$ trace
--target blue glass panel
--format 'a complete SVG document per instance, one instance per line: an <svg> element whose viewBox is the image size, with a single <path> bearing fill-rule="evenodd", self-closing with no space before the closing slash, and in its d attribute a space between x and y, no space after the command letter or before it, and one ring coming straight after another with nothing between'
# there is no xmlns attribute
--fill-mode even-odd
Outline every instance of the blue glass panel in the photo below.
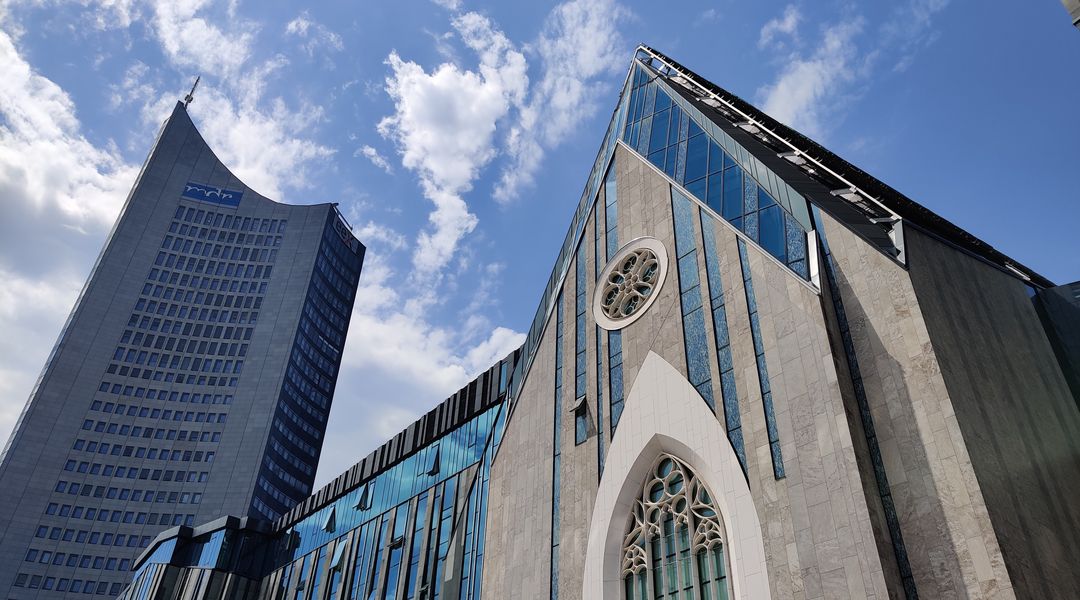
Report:
<svg viewBox="0 0 1080 600"><path fill-rule="evenodd" d="M766 422L767 427L768 439L772 442L778 441L778 434L775 419L767 419ZM774 412L774 407L771 393L767 392L763 394L763 404L766 411L770 414Z"/></svg>
<svg viewBox="0 0 1080 600"><path fill-rule="evenodd" d="M701 216L701 223L705 249L706 272L709 286L709 294L714 306L723 306L723 286L720 271L719 258L717 246L714 220L702 211Z"/></svg>
<svg viewBox="0 0 1080 600"><path fill-rule="evenodd" d="M681 117L680 125L679 130L679 141L686 141L689 137L689 126L690 120L687 114L683 113Z"/></svg>
<svg viewBox="0 0 1080 600"><path fill-rule="evenodd" d="M738 240L738 249L742 276L746 285L748 295L752 295L752 283L750 280L751 275L745 243L741 240Z"/></svg>
<svg viewBox="0 0 1080 600"><path fill-rule="evenodd" d="M738 164L729 153L725 149L724 154L724 169L732 167L738 166Z"/></svg>
<svg viewBox="0 0 1080 600"><path fill-rule="evenodd" d="M717 346L720 348L727 346L730 342L726 319L726 308L723 304L713 308L713 316L716 330Z"/></svg>
<svg viewBox="0 0 1080 600"><path fill-rule="evenodd" d="M794 218L789 214L785 213L784 217L785 223L785 233L787 249L788 261L798 261L806 258L806 235L802 228Z"/></svg>
<svg viewBox="0 0 1080 600"><path fill-rule="evenodd" d="M695 249L694 234L692 217L693 213L691 201L675 189L671 189L675 222L677 258L684 256Z"/></svg>
<svg viewBox="0 0 1080 600"><path fill-rule="evenodd" d="M759 236L759 231L758 214L754 212L746 215L743 220L741 228L744 233L752 239L757 241Z"/></svg>
<svg viewBox="0 0 1080 600"><path fill-rule="evenodd" d="M684 333L688 366L688 379L693 385L697 385L709 379L710 377L707 339L705 334L703 310L699 309L684 315Z"/></svg>
<svg viewBox="0 0 1080 600"><path fill-rule="evenodd" d="M725 346L722 350L717 353L718 357L718 367L721 372L728 371L733 369L733 361L730 349ZM726 327L719 328L726 332Z"/></svg>
<svg viewBox="0 0 1080 600"><path fill-rule="evenodd" d="M680 126L682 118L682 110L677 106L673 106L671 109L671 117L668 135L668 139L667 144L672 145L678 143Z"/></svg>
<svg viewBox="0 0 1080 600"><path fill-rule="evenodd" d="M648 157L648 160L653 164L660 170L664 170L665 162L666 151L663 149L651 153Z"/></svg>
<svg viewBox="0 0 1080 600"><path fill-rule="evenodd" d="M575 415L575 445L579 445L587 440L587 414L583 411L582 411Z"/></svg>
<svg viewBox="0 0 1080 600"><path fill-rule="evenodd" d="M697 390L711 410L715 412L715 401L713 396L712 383L711 379L695 386Z"/></svg>
<svg viewBox="0 0 1080 600"><path fill-rule="evenodd" d="M734 372L732 371L726 371L721 373L722 388L724 401L726 420L729 431L733 429L741 426L741 418L739 412L736 386Z"/></svg>
<svg viewBox="0 0 1080 600"><path fill-rule="evenodd" d="M695 180L706 175L707 167L708 137L703 135L699 135L688 140L687 163L685 169L685 179L691 181Z"/></svg>
<svg viewBox="0 0 1080 600"><path fill-rule="evenodd" d="M667 150L667 157L663 172L673 179L676 177L677 159L677 155L679 148L678 144L670 146Z"/></svg>
<svg viewBox="0 0 1080 600"><path fill-rule="evenodd" d="M761 244L768 252L782 261L786 261L785 254L786 242L782 208L775 204L760 212Z"/></svg>
<svg viewBox="0 0 1080 600"><path fill-rule="evenodd" d="M702 129L697 124L692 118L689 123L688 136L692 138L700 134L704 133Z"/></svg>
<svg viewBox="0 0 1080 600"><path fill-rule="evenodd" d="M720 146L714 141L710 140L709 149L709 174L722 172L724 166L724 153Z"/></svg>
<svg viewBox="0 0 1080 600"><path fill-rule="evenodd" d="M758 366L760 387L763 394L767 394L771 392L771 387L766 364L765 363L765 356L763 354L756 357L756 361Z"/></svg>
<svg viewBox="0 0 1080 600"><path fill-rule="evenodd" d="M655 102L655 111L659 112L670 107L672 103L670 97L661 89L657 88Z"/></svg>
<svg viewBox="0 0 1080 600"><path fill-rule="evenodd" d="M645 88L646 92L644 107L643 112L643 116L651 115L654 111L656 94L658 87L654 84L650 84Z"/></svg>
<svg viewBox="0 0 1080 600"><path fill-rule="evenodd" d="M758 187L755 181L749 177L744 178L743 199L743 214L747 214L756 211L758 208L758 195L757 193Z"/></svg>
<svg viewBox="0 0 1080 600"><path fill-rule="evenodd" d="M722 216L730 221L742 215L742 169L737 166L724 170L724 196L725 200L722 213Z"/></svg>
<svg viewBox="0 0 1080 600"><path fill-rule="evenodd" d="M682 310L684 314L697 309L702 306L700 290L700 286L695 286L682 294Z"/></svg>
<svg viewBox="0 0 1080 600"><path fill-rule="evenodd" d="M622 399L616 402L612 402L610 407L611 415L611 429L613 433L620 420L624 405ZM621 390L621 381L620 383L620 392Z"/></svg>
<svg viewBox="0 0 1080 600"><path fill-rule="evenodd" d="M666 110L656 113L653 118L648 149L650 153L654 151L666 148L667 144L668 130L668 124L670 117L670 112Z"/></svg>
<svg viewBox="0 0 1080 600"><path fill-rule="evenodd" d="M774 477L777 479L781 479L785 477L785 473L782 455L779 442L771 444L771 451L774 470Z"/></svg>
<svg viewBox="0 0 1080 600"><path fill-rule="evenodd" d="M705 198L706 194L706 178L701 178L697 180L689 183L684 186L690 194L699 199L699 200Z"/></svg>
<svg viewBox="0 0 1080 600"><path fill-rule="evenodd" d="M647 146L650 140L652 123L653 120L651 116L642 120L640 132L638 134L636 149L639 154L647 155Z"/></svg>
<svg viewBox="0 0 1080 600"><path fill-rule="evenodd" d="M757 208L762 209L772 205L776 204L775 200L766 192L764 188L758 187L758 193Z"/></svg>
<svg viewBox="0 0 1080 600"><path fill-rule="evenodd" d="M751 312L750 316L752 340L754 344L756 352L760 352L762 347L762 339L760 331L759 316L756 310L756 300L748 297L748 302Z"/></svg>
<svg viewBox="0 0 1080 600"><path fill-rule="evenodd" d="M800 275L804 279L809 280L810 277L808 268L807 261L803 260L793 261L794 262L789 263L789 267L795 272Z"/></svg>
<svg viewBox="0 0 1080 600"><path fill-rule="evenodd" d="M679 280L680 290L687 291L691 288L699 285L700 283L696 259L696 255L690 252L678 260ZM695 249L691 246L690 250ZM692 225L691 227L691 235L692 233Z"/></svg>
<svg viewBox="0 0 1080 600"><path fill-rule="evenodd" d="M721 172L709 176L708 181L708 192L706 202L710 208L719 214L722 214L723 181Z"/></svg>
<svg viewBox="0 0 1080 600"><path fill-rule="evenodd" d="M687 143L683 141L678 143L677 147L678 149L676 170L675 177L676 181L682 184L685 180L685 171L687 148Z"/></svg>
<svg viewBox="0 0 1080 600"><path fill-rule="evenodd" d="M746 467L746 459L742 433L741 428L738 428L729 430L729 439L731 442L740 463L745 471Z"/></svg>

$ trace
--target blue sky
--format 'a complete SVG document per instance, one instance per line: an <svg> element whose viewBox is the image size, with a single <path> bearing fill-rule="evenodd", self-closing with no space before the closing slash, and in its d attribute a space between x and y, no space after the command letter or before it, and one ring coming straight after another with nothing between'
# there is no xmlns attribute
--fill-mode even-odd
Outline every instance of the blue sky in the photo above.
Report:
<svg viewBox="0 0 1080 600"><path fill-rule="evenodd" d="M0 436L7 436L163 119L196 77L203 79L189 112L218 155L251 187L290 203L337 202L369 249L319 475L321 483L336 475L521 342L584 184L636 43L647 43L814 138L894 187L1058 283L1080 279L1080 199L1076 185L1080 132L1080 35L1058 1L948 0L749 2L569 0L563 3L402 0L391 2L323 2L306 8L277 1L150 0L0 1L0 333Z"/></svg>

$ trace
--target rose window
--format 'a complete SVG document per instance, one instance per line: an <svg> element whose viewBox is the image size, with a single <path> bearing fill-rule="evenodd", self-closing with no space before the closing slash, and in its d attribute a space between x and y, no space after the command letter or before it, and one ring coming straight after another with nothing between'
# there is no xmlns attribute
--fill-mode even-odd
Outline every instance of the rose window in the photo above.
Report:
<svg viewBox="0 0 1080 600"><path fill-rule="evenodd" d="M612 258L601 276L594 305L594 315L601 326L609 330L622 328L632 322L646 310L656 298L666 276L667 255L663 245L654 238L640 238L630 242Z"/></svg>

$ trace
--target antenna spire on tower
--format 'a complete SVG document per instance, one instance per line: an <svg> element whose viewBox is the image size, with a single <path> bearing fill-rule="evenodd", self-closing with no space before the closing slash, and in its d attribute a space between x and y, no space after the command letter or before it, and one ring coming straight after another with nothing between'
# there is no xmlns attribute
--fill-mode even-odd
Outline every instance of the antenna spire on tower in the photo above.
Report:
<svg viewBox="0 0 1080 600"><path fill-rule="evenodd" d="M194 99L193 95L199 83L201 76L197 76L197 77L192 87L190 92L185 96L183 100L185 109Z"/></svg>

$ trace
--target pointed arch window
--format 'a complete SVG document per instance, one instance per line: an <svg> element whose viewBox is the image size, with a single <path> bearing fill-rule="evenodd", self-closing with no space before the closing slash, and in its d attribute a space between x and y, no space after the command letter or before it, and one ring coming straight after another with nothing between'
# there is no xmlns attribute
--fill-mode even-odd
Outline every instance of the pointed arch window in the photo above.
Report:
<svg viewBox="0 0 1080 600"><path fill-rule="evenodd" d="M682 461L668 454L661 454L651 468L638 497L635 501L625 531L622 558L622 574L625 600L656 600L686 598L705 600L726 600L730 597L724 543L724 530L710 492L694 471Z"/></svg>

